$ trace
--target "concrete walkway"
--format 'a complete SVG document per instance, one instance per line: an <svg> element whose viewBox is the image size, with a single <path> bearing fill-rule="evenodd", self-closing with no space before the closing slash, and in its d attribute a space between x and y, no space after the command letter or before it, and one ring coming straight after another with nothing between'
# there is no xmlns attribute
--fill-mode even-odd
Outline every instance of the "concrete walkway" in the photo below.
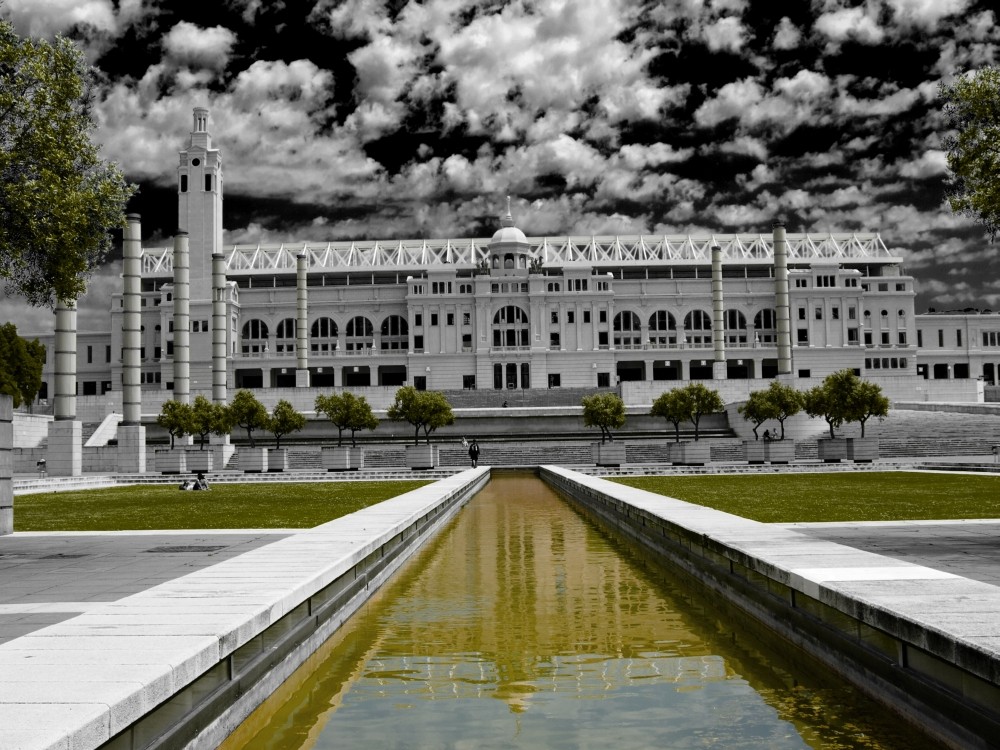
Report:
<svg viewBox="0 0 1000 750"><path fill-rule="evenodd" d="M9 750L97 746L115 733L115 725L98 727L90 719L102 702L97 675L114 644L96 645L103 629L111 631L115 614L130 613L125 603L138 595L147 599L143 609L122 625L133 636L148 635L162 641L171 629L172 613L154 616L156 601L177 594L163 593L165 584L175 588L215 586L216 596L195 593L209 610L200 618L191 612L177 621L184 631L183 637L207 639L216 631L198 624L219 618L219 604L245 596L250 589L233 577L232 590L226 582L231 575L276 585L274 564L301 566L304 560L296 553L286 559L280 554L260 554L277 543L299 539L307 557L317 545L335 547L338 527L357 540L364 530L331 523L313 530L282 530L18 533L0 538L0 675L0 749ZM808 557L809 541L814 539L818 550L831 542L939 571L954 582L954 576L1000 587L1000 520L983 521L901 522L772 525L801 535L800 552ZM131 650L146 657L124 664L118 659L116 680L142 682L151 674L147 662L174 658L165 652L151 651L151 639L139 639L147 644ZM78 732L71 743L58 730L40 731L53 713L53 701L65 701L59 712L63 720L78 711L89 732ZM51 646L60 636L74 637L91 639L87 654L71 645ZM1000 642L1000 607L991 618L994 631L989 641ZM41 646L47 656L29 662L25 655L36 654ZM147 696L154 701L167 690L161 685ZM111 703L111 715L133 713ZM990 599L1000 603L999 587ZM884 558L876 567L892 566ZM78 696L67 683L78 684Z"/></svg>

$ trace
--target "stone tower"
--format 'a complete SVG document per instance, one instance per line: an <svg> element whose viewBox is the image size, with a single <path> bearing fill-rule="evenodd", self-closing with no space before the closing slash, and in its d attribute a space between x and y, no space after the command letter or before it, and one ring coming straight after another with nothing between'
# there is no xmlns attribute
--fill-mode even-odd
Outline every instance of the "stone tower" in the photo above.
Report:
<svg viewBox="0 0 1000 750"><path fill-rule="evenodd" d="M212 139L208 130L209 118L208 109L199 107L193 110L193 127L188 148L179 152L178 182L179 230L188 234L190 258L190 298L193 303L210 301L212 297L212 254L222 253L223 179L221 151L212 147Z"/></svg>

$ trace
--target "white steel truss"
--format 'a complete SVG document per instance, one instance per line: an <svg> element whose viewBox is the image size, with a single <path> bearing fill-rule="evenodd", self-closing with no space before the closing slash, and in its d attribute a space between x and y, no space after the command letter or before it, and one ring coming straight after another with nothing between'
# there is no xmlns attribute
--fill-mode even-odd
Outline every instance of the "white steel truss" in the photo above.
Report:
<svg viewBox="0 0 1000 750"><path fill-rule="evenodd" d="M294 273L298 254L305 254L311 272L370 270L398 271L423 269L448 265L470 267L480 264L487 258L490 239L480 238L460 240L415 240L282 243L273 245L235 245L226 254L227 272L235 275L259 273ZM769 234L721 234L699 236L669 235L528 237L528 255L540 258L545 266L600 265L637 266L711 263L711 247L719 245L724 262L749 263L769 263L773 261L773 236ZM870 262L902 262L902 258L889 252L878 233L842 233L838 234L787 234L789 263L819 261ZM143 255L143 276L172 275L172 248L145 248Z"/></svg>

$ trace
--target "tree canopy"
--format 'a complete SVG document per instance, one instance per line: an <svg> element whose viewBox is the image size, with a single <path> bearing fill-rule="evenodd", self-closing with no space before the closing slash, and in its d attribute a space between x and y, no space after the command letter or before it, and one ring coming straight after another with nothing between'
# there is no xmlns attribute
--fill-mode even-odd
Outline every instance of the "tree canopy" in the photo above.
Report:
<svg viewBox="0 0 1000 750"><path fill-rule="evenodd" d="M338 428L338 446L342 445L342 434L345 429L350 430L352 446L356 446L355 432L364 429L375 430L379 423L365 397L358 397L348 391L340 394L332 394L328 396L321 394L316 397L315 406L317 412L325 414L330 421Z"/></svg>
<svg viewBox="0 0 1000 750"><path fill-rule="evenodd" d="M940 85L939 96L944 102L944 112L954 133L947 136L944 142L947 152L947 161L951 174L948 186L948 199L953 212L969 216L985 227L991 241L995 241L1000 229L1000 69L986 65L971 75L962 76L950 85Z"/></svg>
<svg viewBox="0 0 1000 750"><path fill-rule="evenodd" d="M589 396L585 396L582 400L584 426L601 428L602 443L614 441L611 430L621 428L626 423L625 405L621 398L615 393L600 393Z"/></svg>
<svg viewBox="0 0 1000 750"><path fill-rule="evenodd" d="M890 403L877 384L861 380L851 369L844 369L828 375L822 384L811 389L804 394L804 409L810 416L823 418L829 426L831 439L835 437L834 429L841 427L845 422L859 422L861 427L861 437L864 437L866 422L873 417L884 419L888 414Z"/></svg>
<svg viewBox="0 0 1000 750"><path fill-rule="evenodd" d="M18 336L16 326L10 322L0 326L0 392L11 396L15 408L24 404L31 406L41 387L43 366L45 361L46 349L37 339L27 340Z"/></svg>
<svg viewBox="0 0 1000 750"><path fill-rule="evenodd" d="M203 395L198 395L191 406L192 412L192 434L200 437L199 447L204 451L205 441L209 434L214 434L220 436L228 434L232 427L229 410L225 405L212 402Z"/></svg>
<svg viewBox="0 0 1000 750"><path fill-rule="evenodd" d="M758 429L765 420L773 419L779 422L781 432L780 439L785 439L785 421L802 410L803 400L803 395L795 389L776 381L772 381L766 390L751 392L747 401L738 408L738 412L747 420L754 424L753 430L756 440L758 436Z"/></svg>
<svg viewBox="0 0 1000 750"><path fill-rule="evenodd" d="M415 427L415 444L419 444L420 431L423 430L428 445L430 434L438 428L455 423L450 405L443 393L430 391L419 391L412 386L404 386L397 390L394 402L387 411L388 418L395 421L406 421Z"/></svg>
<svg viewBox="0 0 1000 750"><path fill-rule="evenodd" d="M266 429L275 436L276 448L280 448L280 438L286 435L303 429L307 423L304 415L297 411L289 401L283 399L278 401L267 421Z"/></svg>
<svg viewBox="0 0 1000 750"><path fill-rule="evenodd" d="M126 182L119 166L103 161L91 137L96 125L92 110L92 73L81 52L71 41L61 37L52 42L19 37L10 22L0 19L0 230L0 276L8 293L23 296L31 306L54 306L55 300L75 301L86 288L86 282L111 248L110 229L124 226L124 208L136 188Z"/></svg>
<svg viewBox="0 0 1000 750"><path fill-rule="evenodd" d="M175 447L175 438L179 439L189 434L195 434L194 413L191 406L175 400L167 400L162 405L161 412L157 417L157 424L167 430L171 440L171 449Z"/></svg>
<svg viewBox="0 0 1000 750"><path fill-rule="evenodd" d="M675 426L675 440L680 442L679 426L681 422L691 421L695 429L694 440L699 440L699 428L700 418L705 414L720 412L726 407L718 392L699 383L691 383L687 386L673 389L663 393L655 400L650 411L650 415L663 417Z"/></svg>
<svg viewBox="0 0 1000 750"><path fill-rule="evenodd" d="M233 426L238 426L246 430L249 443L251 448L255 447L254 432L259 429L268 429L269 416L263 404L249 390L239 390L228 407L230 421Z"/></svg>

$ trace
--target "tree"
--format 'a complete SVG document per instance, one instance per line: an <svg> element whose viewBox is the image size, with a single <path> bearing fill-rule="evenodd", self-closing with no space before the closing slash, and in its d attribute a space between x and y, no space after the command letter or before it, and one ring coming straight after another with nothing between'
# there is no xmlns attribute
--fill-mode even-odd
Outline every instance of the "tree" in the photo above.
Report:
<svg viewBox="0 0 1000 750"><path fill-rule="evenodd" d="M220 436L228 434L232 428L229 410L225 405L212 402L202 395L197 395L192 406L192 434L200 436L200 449L204 451L205 441L209 434L214 434Z"/></svg>
<svg viewBox="0 0 1000 750"><path fill-rule="evenodd" d="M691 414L690 421L694 424L695 432L695 442L700 438L698 433L700 418L705 414L717 413L724 410L725 404L717 391L708 388L700 383L691 383L686 388L691 405Z"/></svg>
<svg viewBox="0 0 1000 750"><path fill-rule="evenodd" d="M356 446L355 432L362 429L375 430L379 423L365 397L357 397L349 392L327 396L321 394L316 397L315 406L317 412L325 414L338 429L338 446L342 445L342 434L345 429L351 430L351 440L352 446Z"/></svg>
<svg viewBox="0 0 1000 750"><path fill-rule="evenodd" d="M876 384L869 381L859 380L853 393L849 409L849 416L848 421L856 421L860 423L861 429L861 438L865 437L865 424L870 418L875 417L882 421L888 414L890 403L889 399L883 395L881 388Z"/></svg>
<svg viewBox="0 0 1000 750"><path fill-rule="evenodd" d="M767 391L767 398L771 408L772 418L778 421L781 429L780 439L785 439L785 420L801 412L803 408L803 395L800 391L776 381L772 381Z"/></svg>
<svg viewBox="0 0 1000 750"><path fill-rule="evenodd" d="M625 405L621 398L615 393L600 393L589 396L585 396L582 400L584 425L588 427L597 427L601 429L602 441L614 442L611 430L621 428L626 423Z"/></svg>
<svg viewBox="0 0 1000 750"><path fill-rule="evenodd" d="M415 427L415 444L419 444L420 431L423 430L428 445L430 434L438 428L455 423L450 404L442 393L430 391L418 391L412 386L404 386L397 390L394 401L387 411L387 416L393 421L406 421Z"/></svg>
<svg viewBox="0 0 1000 750"><path fill-rule="evenodd" d="M56 299L75 301L86 288L86 281L111 249L110 229L124 226L124 209L136 186L127 184L118 166L102 160L91 136L97 125L92 112L94 75L80 50L69 40L59 37L53 42L19 37L10 22L0 19L0 185L0 276L8 293L22 295L30 305L53 307Z"/></svg>
<svg viewBox="0 0 1000 750"><path fill-rule="evenodd" d="M944 102L944 111L954 132L944 139L951 176L948 185L948 199L953 212L969 216L985 227L991 241L995 241L1000 228L1000 132L1000 69L988 65L971 75L964 75L950 85L941 84L938 94Z"/></svg>
<svg viewBox="0 0 1000 750"><path fill-rule="evenodd" d="M251 449L255 447L255 441L253 435L254 431L260 429L268 429L269 417L265 407L250 391L240 389L234 397L232 402L228 407L229 418L232 426L237 426L246 430Z"/></svg>
<svg viewBox="0 0 1000 750"><path fill-rule="evenodd" d="M15 408L22 404L31 405L41 387L46 348L36 339L28 341L18 336L16 326L9 322L0 327L0 392L11 396Z"/></svg>
<svg viewBox="0 0 1000 750"><path fill-rule="evenodd" d="M753 432L755 440L759 440L758 429L767 420L772 418L772 410L767 395L767 391L754 391L749 394L747 401L737 408L738 413L746 420L753 423Z"/></svg>
<svg viewBox="0 0 1000 750"><path fill-rule="evenodd" d="M280 440L282 436L298 431L304 428L306 424L306 417L299 412L287 400L281 399L275 406L272 413L267 422L266 429L275 436L276 448L280 449Z"/></svg>
<svg viewBox="0 0 1000 750"><path fill-rule="evenodd" d="M747 401L738 408L738 412L747 420L754 423L753 431L756 439L758 438L757 430L765 420L772 419L778 421L781 429L780 439L784 440L785 434L784 422L790 417L800 412L803 407L803 394L791 387L780 383L776 381L772 381L766 390L751 392Z"/></svg>
<svg viewBox="0 0 1000 750"><path fill-rule="evenodd" d="M883 418L888 414L889 400L882 395L880 386L863 381L849 368L827 375L822 384L811 389L804 394L804 409L810 416L823 418L829 426L831 439L835 437L834 429L841 427L845 422L858 421L861 425L863 438L865 423L873 416Z"/></svg>
<svg viewBox="0 0 1000 750"><path fill-rule="evenodd" d="M193 409L189 404L185 404L175 400L167 400L162 405L161 412L157 417L157 424L167 430L171 440L170 448L174 448L175 438L181 438L189 434L195 434Z"/></svg>
<svg viewBox="0 0 1000 750"><path fill-rule="evenodd" d="M650 415L662 417L675 426L675 441L680 442L679 424L683 422L689 421L692 413L692 406L686 388L676 388L660 394L653 403Z"/></svg>

